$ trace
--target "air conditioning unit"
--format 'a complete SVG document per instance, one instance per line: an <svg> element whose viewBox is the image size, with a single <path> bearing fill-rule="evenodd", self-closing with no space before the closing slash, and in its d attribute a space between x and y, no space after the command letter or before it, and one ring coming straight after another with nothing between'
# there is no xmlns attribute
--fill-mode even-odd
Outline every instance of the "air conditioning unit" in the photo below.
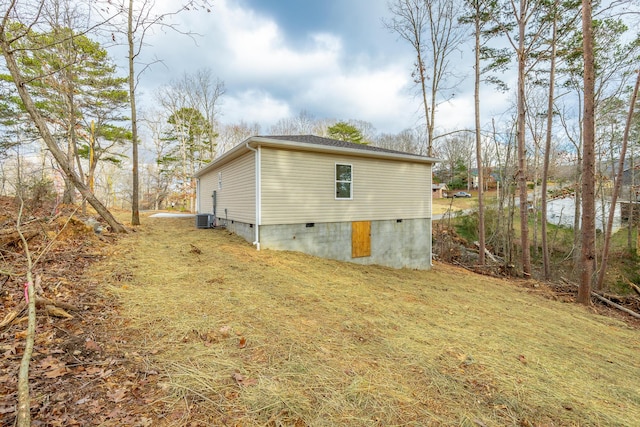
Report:
<svg viewBox="0 0 640 427"><path fill-rule="evenodd" d="M202 229L211 228L213 225L213 215L211 214L197 214L195 218L196 218L196 226L198 229Z"/></svg>

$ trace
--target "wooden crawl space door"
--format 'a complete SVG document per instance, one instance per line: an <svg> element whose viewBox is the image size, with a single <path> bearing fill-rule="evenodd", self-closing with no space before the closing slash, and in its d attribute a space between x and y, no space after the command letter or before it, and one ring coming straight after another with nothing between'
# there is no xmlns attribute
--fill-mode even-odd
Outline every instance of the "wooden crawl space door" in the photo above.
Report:
<svg viewBox="0 0 640 427"><path fill-rule="evenodd" d="M371 221L358 221L356 222L352 222L352 258L367 257L371 255Z"/></svg>

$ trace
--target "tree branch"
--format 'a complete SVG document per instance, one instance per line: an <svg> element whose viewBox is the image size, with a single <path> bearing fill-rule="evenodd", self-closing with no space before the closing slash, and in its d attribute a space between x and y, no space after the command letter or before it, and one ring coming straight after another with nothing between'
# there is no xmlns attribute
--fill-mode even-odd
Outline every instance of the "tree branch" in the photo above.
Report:
<svg viewBox="0 0 640 427"><path fill-rule="evenodd" d="M32 271L33 267L32 259L27 240L22 233L21 228L21 223L24 203L21 199L21 203L16 223L16 227L22 241L27 262L27 281L25 284L25 296L27 300L28 308L28 322L25 348L20 366L18 380L18 410L16 424L19 427L27 427L31 426L30 419L29 373L29 366L33 349L35 336L36 314L34 284ZM41 279L39 275L35 277L38 285Z"/></svg>

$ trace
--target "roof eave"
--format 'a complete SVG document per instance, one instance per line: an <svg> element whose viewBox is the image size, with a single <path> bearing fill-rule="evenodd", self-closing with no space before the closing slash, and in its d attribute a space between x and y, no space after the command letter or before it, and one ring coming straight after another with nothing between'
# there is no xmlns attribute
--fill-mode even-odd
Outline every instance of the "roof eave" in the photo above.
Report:
<svg viewBox="0 0 640 427"><path fill-rule="evenodd" d="M348 154L363 157L370 157L403 160L408 160L414 162L432 164L441 161L439 159L407 153L396 153L380 151L373 151L361 149L308 143L302 142L273 139L266 137L252 137L247 142L254 148L261 145L272 147L295 149L303 149L307 151Z"/></svg>
<svg viewBox="0 0 640 427"><path fill-rule="evenodd" d="M227 162L232 160L249 151L247 145L252 138L248 138L241 143L237 145L230 150L224 153L222 156L208 164L206 166L195 172L194 177L198 178L212 169Z"/></svg>
<svg viewBox="0 0 640 427"><path fill-rule="evenodd" d="M350 155L362 157L408 161L416 163L431 164L442 161L440 159L407 153L396 153L380 151L373 151L354 148L325 145L277 139L273 139L266 137L250 137L198 171L193 175L197 178L214 168L230 161L249 151L248 146L255 149L260 146L275 148L293 149L325 153Z"/></svg>

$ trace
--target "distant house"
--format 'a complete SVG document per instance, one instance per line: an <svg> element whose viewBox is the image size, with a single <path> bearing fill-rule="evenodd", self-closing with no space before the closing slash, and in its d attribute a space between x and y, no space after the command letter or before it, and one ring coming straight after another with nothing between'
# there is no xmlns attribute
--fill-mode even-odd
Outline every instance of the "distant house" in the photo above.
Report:
<svg viewBox="0 0 640 427"><path fill-rule="evenodd" d="M249 138L196 173L197 185L197 209L199 214L212 214L216 224L224 224L231 231L243 237L258 248L299 251L322 257L367 264L426 269L431 267L431 229L432 169L435 159L412 154L307 135L292 136L258 136Z"/></svg>
<svg viewBox="0 0 640 427"><path fill-rule="evenodd" d="M492 172L490 168L483 168L483 173L484 189L495 189L499 180L499 174ZM474 168L469 171L469 179L470 189L478 189L479 183L478 168Z"/></svg>
<svg viewBox="0 0 640 427"><path fill-rule="evenodd" d="M441 183L439 184L432 184L432 189L433 197L434 199L438 199L446 197L446 191L448 191L448 187L445 183Z"/></svg>

